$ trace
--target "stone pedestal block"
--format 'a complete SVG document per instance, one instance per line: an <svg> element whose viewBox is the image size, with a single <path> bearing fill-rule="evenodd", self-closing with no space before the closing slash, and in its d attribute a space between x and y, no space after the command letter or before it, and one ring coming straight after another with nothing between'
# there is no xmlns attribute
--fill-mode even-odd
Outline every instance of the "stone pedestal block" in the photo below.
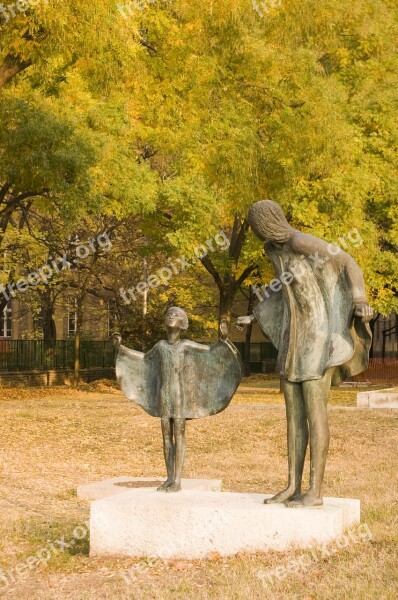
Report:
<svg viewBox="0 0 398 600"><path fill-rule="evenodd" d="M213 551L225 556L232 555L238 552L251 552L273 550L285 551L292 545L303 548L316 544L327 543L343 534L345 529L359 522L360 516L360 502L353 499L325 498L323 506L314 508L287 508L283 505L264 505L265 494L194 491L187 490L175 493L163 493L150 489L132 489L124 493L91 502L90 537L90 552L91 556L108 555L187 559L204 558Z"/></svg>
<svg viewBox="0 0 398 600"><path fill-rule="evenodd" d="M357 394L357 407L362 408L396 409L398 409L398 392L393 389L385 389L387 390L382 390L366 392L361 392Z"/></svg>

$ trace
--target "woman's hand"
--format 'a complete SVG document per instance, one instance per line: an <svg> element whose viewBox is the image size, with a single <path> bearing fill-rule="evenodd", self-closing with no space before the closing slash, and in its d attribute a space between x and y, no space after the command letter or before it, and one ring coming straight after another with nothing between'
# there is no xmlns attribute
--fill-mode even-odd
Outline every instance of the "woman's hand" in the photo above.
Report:
<svg viewBox="0 0 398 600"><path fill-rule="evenodd" d="M253 315L250 315L246 316L242 316L238 317L236 322L237 326L250 325L254 320L255 322L255 316Z"/></svg>
<svg viewBox="0 0 398 600"><path fill-rule="evenodd" d="M365 302L360 302L360 303L354 305L354 315L360 317L362 317L362 322L366 323L372 320L374 313L373 309Z"/></svg>

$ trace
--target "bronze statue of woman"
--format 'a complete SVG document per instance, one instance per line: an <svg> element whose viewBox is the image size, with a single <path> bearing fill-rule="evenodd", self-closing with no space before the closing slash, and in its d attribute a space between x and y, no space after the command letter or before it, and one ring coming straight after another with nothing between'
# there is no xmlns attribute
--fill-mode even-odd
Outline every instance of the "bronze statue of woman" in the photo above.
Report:
<svg viewBox="0 0 398 600"><path fill-rule="evenodd" d="M335 245L296 230L289 225L280 206L271 200L256 202L249 210L248 220L256 236L265 242L264 249L274 268L277 278L267 287L263 287L264 293L251 316L238 318L237 325L245 325L257 320L262 330L278 350L277 371L280 375L286 404L288 453L288 486L264 503L284 502L289 507L322 505L322 486L329 444L329 433L327 404L331 383L335 384L366 369L371 341L371 333L368 323L374 314L367 301L362 271L352 257ZM308 441L310 445L310 484L307 492L302 494L302 477Z"/></svg>

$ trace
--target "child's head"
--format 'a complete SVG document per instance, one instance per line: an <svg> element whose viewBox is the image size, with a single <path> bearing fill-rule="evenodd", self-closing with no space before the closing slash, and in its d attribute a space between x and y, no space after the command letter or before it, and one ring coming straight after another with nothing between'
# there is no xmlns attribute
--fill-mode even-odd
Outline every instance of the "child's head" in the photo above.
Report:
<svg viewBox="0 0 398 600"><path fill-rule="evenodd" d="M174 328L182 330L188 329L189 323L188 318L184 310L178 307L172 307L168 309L165 318L165 323L166 327Z"/></svg>

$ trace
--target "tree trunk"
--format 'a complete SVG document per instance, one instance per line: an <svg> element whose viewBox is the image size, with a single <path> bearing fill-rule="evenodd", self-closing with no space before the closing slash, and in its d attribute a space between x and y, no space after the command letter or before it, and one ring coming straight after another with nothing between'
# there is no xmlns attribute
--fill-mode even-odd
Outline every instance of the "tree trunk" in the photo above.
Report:
<svg viewBox="0 0 398 600"><path fill-rule="evenodd" d="M369 324L371 330L372 336L372 341L370 350L369 354L369 358L374 358L374 347L375 339L374 335L375 327L378 317L379 319L379 314L377 314L377 316L370 321Z"/></svg>
<svg viewBox="0 0 398 600"><path fill-rule="evenodd" d="M37 289L37 291L40 303L40 310L39 319L44 340L47 341L56 339L56 330L54 320L54 315L55 297L49 287L47 287L43 290Z"/></svg>
<svg viewBox="0 0 398 600"><path fill-rule="evenodd" d="M142 340L142 349L145 353L147 349L147 323L148 301L148 291L147 278L148 276L147 261L145 257L143 260L143 271L144 281L146 285L143 296L142 316L143 316Z"/></svg>
<svg viewBox="0 0 398 600"><path fill-rule="evenodd" d="M0 314L2 315L8 303L8 302L4 296L1 296L0 301Z"/></svg>
<svg viewBox="0 0 398 600"><path fill-rule="evenodd" d="M235 217L231 235L228 255L230 260L229 270L223 273L217 270L216 266L208 255L200 259L203 265L213 278L220 291L219 320L225 319L229 326L231 321L231 313L235 296L239 289L252 272L258 268L256 264L251 264L244 268L238 277L238 266L249 225L247 219L242 219L238 213Z"/></svg>
<svg viewBox="0 0 398 600"><path fill-rule="evenodd" d="M47 341L48 340L56 340L56 330L53 315L53 305L50 306L42 307L41 312L42 325L43 339Z"/></svg>
<svg viewBox="0 0 398 600"><path fill-rule="evenodd" d="M232 286L228 286L226 289L220 290L220 296L219 317L219 321L223 320L227 321L228 326L230 326L231 320L231 315L235 294L233 290Z"/></svg>
<svg viewBox="0 0 398 600"><path fill-rule="evenodd" d="M45 294L40 293L39 296L41 305L40 314L41 328L43 336L43 344L46 368L50 369L54 368L56 333L55 325L53 317L54 304L47 289Z"/></svg>
<svg viewBox="0 0 398 600"><path fill-rule="evenodd" d="M395 336L397 348L396 352L396 356L398 359L398 314L396 314L395 317Z"/></svg>
<svg viewBox="0 0 398 600"><path fill-rule="evenodd" d="M83 310L82 299L78 299L77 303L76 320L76 327L74 349L75 349L74 366L73 387L75 388L79 385L80 367L80 341L81 333L83 318Z"/></svg>
<svg viewBox="0 0 398 600"><path fill-rule="evenodd" d="M251 374L250 361L250 356L251 338L253 326L251 322L246 328L245 338L244 353L244 376L248 378ZM253 311L254 301L254 295L252 289L252 285L249 288L249 296L247 314L248 316L252 315Z"/></svg>

